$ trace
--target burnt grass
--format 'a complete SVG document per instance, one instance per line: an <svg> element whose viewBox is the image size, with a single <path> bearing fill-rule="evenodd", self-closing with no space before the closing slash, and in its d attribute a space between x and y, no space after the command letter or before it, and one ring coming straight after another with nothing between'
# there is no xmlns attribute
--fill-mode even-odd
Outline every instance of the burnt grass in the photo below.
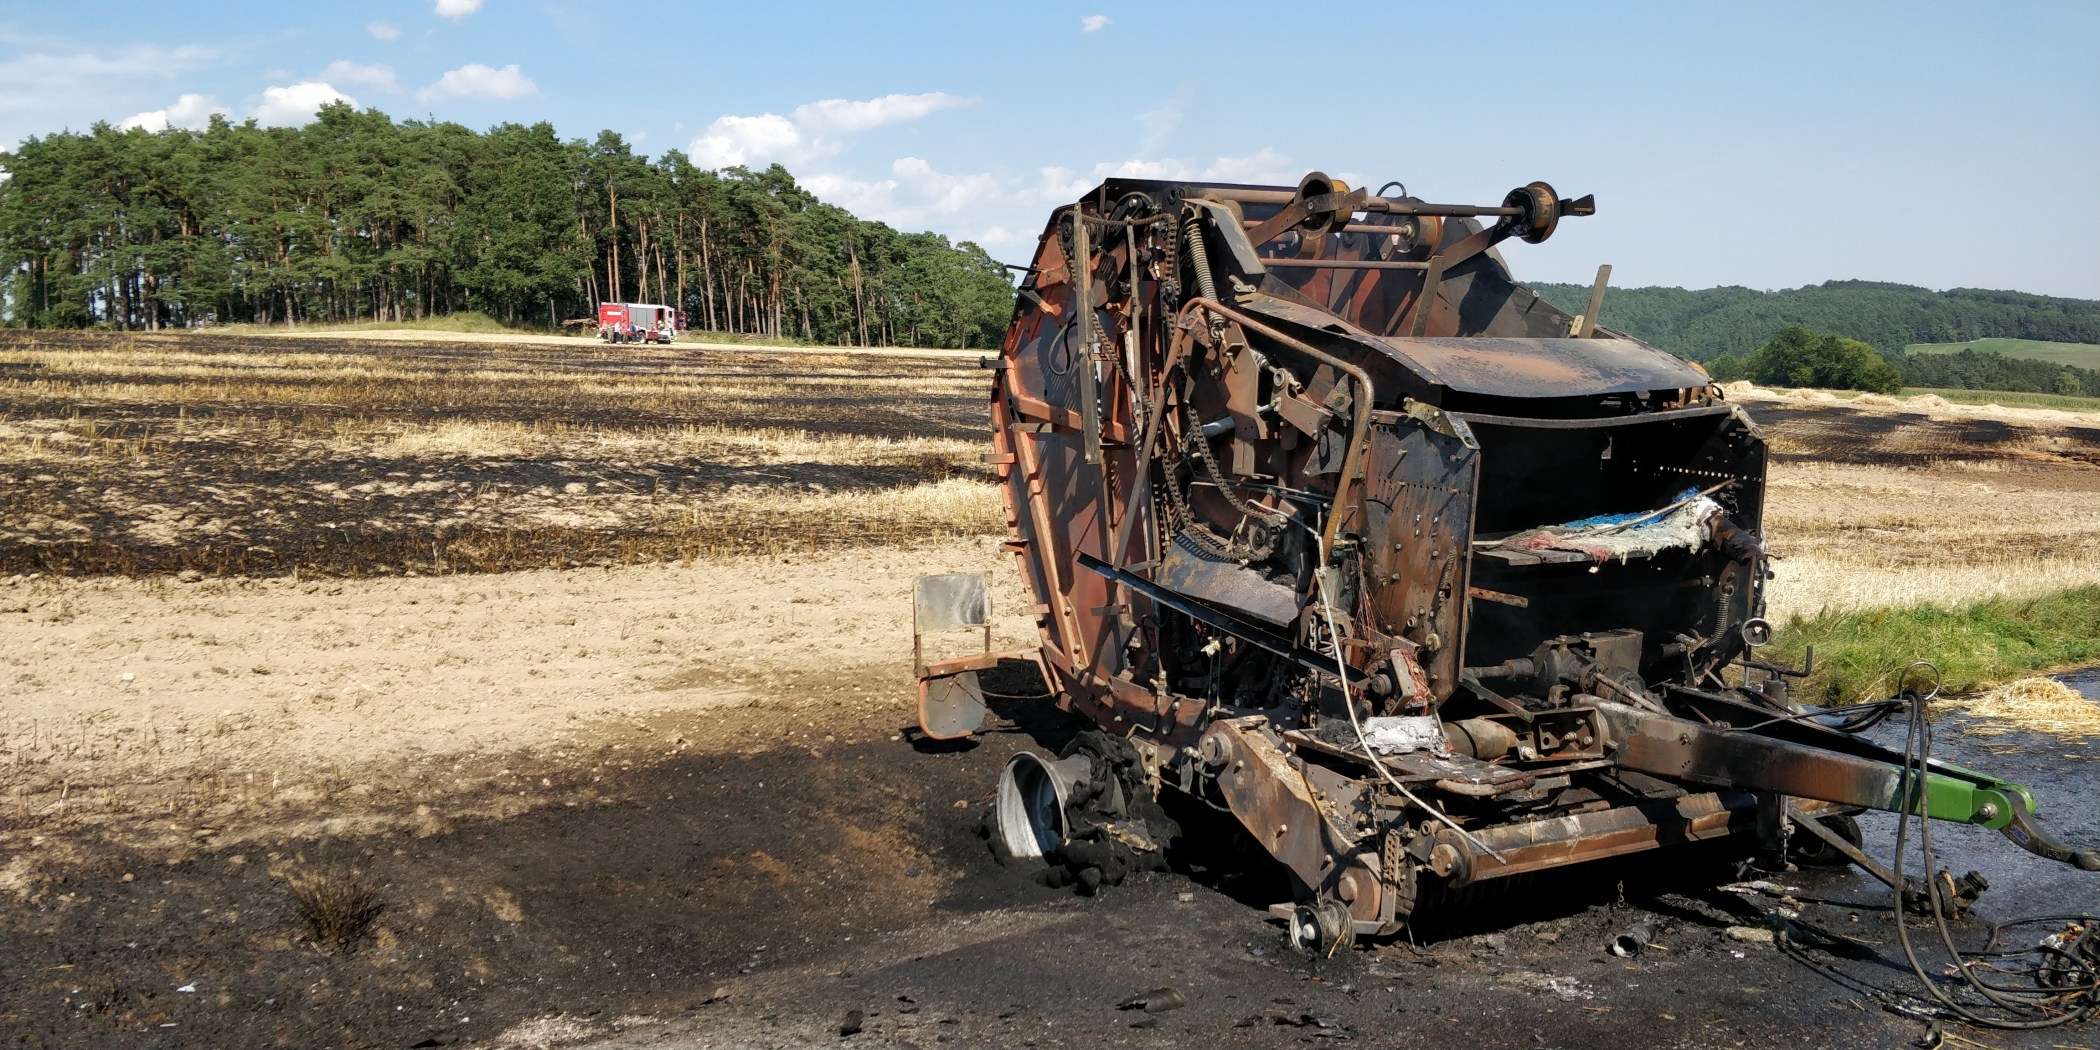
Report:
<svg viewBox="0 0 2100 1050"><path fill-rule="evenodd" d="M1987 419L1934 419L1924 415L1883 410L1868 410L1838 405L1786 407L1758 404L1750 406L1751 414L1775 444L1774 459L1783 462L1811 462L1890 467L1926 467L1951 460L2023 458L2086 466L2100 466L2100 428L2079 426L2046 428ZM2057 439L2052 449L2037 448L2036 438Z"/></svg>
<svg viewBox="0 0 2100 1050"><path fill-rule="evenodd" d="M774 457L758 464L618 451L620 437L643 439L688 428L795 431L846 438L938 438L967 449L986 441L985 375L971 359L664 347L613 347L295 338L262 335L0 332L0 377L0 429L18 443L41 434L54 454L0 460L0 575L370 576L592 567L906 542L996 530L994 516L964 522L930 514L905 520L796 503L798 496L888 493L953 478L991 481L976 455L943 450L861 463ZM2100 429L2026 427L1839 406L1757 406L1752 411L1773 441L1774 458L1903 467L1971 457L2100 466ZM533 454L384 454L383 435L410 436L460 424L519 427L536 436Z"/></svg>
<svg viewBox="0 0 2100 1050"><path fill-rule="evenodd" d="M987 411L972 360L634 347L602 348L302 339L215 335L110 336L91 333L0 333L0 349L94 353L119 363L118 369L81 370L61 360L0 363L0 422L30 433L61 431L69 458L0 463L0 574L121 575L171 574L368 576L595 566L861 545L982 531L982 526L920 523L902 527L765 505L763 495L872 492L989 473L972 458L934 453L876 464L791 461L747 465L597 452L611 439L692 428L787 430L842 437L983 439ZM529 457L494 455L384 456L345 447L336 434L403 434L458 423L517 425L552 434L552 450ZM238 377L155 374L154 351L224 358ZM412 370L430 377L410 383L364 376L371 368ZM253 356L300 355L300 363L279 376ZM564 432L590 436L571 451L560 447ZM314 357L342 359L339 369L311 364Z"/></svg>

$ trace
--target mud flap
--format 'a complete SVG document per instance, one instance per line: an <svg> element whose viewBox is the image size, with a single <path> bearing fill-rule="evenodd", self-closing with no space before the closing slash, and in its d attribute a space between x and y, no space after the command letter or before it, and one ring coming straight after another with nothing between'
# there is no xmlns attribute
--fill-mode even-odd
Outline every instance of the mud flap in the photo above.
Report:
<svg viewBox="0 0 2100 1050"><path fill-rule="evenodd" d="M917 710L920 729L930 739L942 741L962 739L980 732L989 715L977 668L943 673L936 673L936 664L919 677Z"/></svg>

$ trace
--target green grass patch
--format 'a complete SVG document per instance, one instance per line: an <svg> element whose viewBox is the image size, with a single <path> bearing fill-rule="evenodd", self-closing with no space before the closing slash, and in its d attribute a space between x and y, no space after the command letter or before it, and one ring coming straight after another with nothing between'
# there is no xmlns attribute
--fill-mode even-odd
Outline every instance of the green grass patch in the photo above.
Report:
<svg viewBox="0 0 2100 1050"><path fill-rule="evenodd" d="M2033 407L2085 412L2100 412L2100 397L2088 397L2029 392L1921 387L1907 387L1902 390L1902 396L1933 394L1951 402L1974 405L1989 405Z"/></svg>
<svg viewBox="0 0 2100 1050"><path fill-rule="evenodd" d="M509 326L480 311L465 311L413 320L393 322L369 322L345 324L331 327L347 331L372 330L397 330L495 334L525 332L545 332L544 328Z"/></svg>
<svg viewBox="0 0 2100 1050"><path fill-rule="evenodd" d="M1823 613L1809 618L1795 617L1781 626L1767 655L1797 666L1808 646L1815 647L1815 673L1797 688L1797 696L1805 701L1835 705L1884 698L1893 693L1896 675L1913 660L1930 660L1942 670L1946 692L1967 692L2014 679L2031 672L2100 660L2100 585L2084 585L2025 599L1996 598L1949 606L1929 605Z"/></svg>
<svg viewBox="0 0 2100 1050"><path fill-rule="evenodd" d="M1905 349L1911 354L1949 354L1971 349L1980 353L1997 353L2006 357L2033 360L2100 370L2100 344L2063 342L1997 337L1990 337L1961 342L1909 344Z"/></svg>

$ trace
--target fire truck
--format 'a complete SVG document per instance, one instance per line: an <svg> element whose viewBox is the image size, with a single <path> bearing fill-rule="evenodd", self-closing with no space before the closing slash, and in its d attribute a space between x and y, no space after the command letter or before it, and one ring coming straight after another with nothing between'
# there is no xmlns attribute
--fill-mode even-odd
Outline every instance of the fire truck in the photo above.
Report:
<svg viewBox="0 0 2100 1050"><path fill-rule="evenodd" d="M615 343L636 342L669 344L678 332L684 328L682 312L661 304L599 303L597 319L598 336L601 340Z"/></svg>

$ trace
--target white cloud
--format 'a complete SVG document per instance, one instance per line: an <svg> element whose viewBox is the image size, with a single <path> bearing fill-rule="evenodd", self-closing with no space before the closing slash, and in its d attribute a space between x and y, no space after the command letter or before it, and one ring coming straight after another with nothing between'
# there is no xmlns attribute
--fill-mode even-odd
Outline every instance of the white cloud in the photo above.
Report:
<svg viewBox="0 0 2100 1050"><path fill-rule="evenodd" d="M330 63L320 74L327 82L366 86L389 92L400 91L400 85L392 66L381 64L365 65L339 59Z"/></svg>
<svg viewBox="0 0 2100 1050"><path fill-rule="evenodd" d="M398 38L401 32L398 26L388 22L380 21L375 21L366 24L365 29L371 36L380 41L390 42Z"/></svg>
<svg viewBox="0 0 2100 1050"><path fill-rule="evenodd" d="M892 94L865 100L826 99L799 106L791 113L796 125L807 132L857 132L888 124L920 119L937 111L969 105L970 100L943 92L913 94Z"/></svg>
<svg viewBox="0 0 2100 1050"><path fill-rule="evenodd" d="M1140 113L1137 118L1140 130L1141 151L1148 153L1156 152L1163 148L1182 122L1185 113L1179 100L1168 100L1148 108Z"/></svg>
<svg viewBox="0 0 2100 1050"><path fill-rule="evenodd" d="M897 182L893 179L865 181L834 173L819 173L800 180L802 187L825 202L845 209L863 218L893 221L887 216L894 213Z"/></svg>
<svg viewBox="0 0 2100 1050"><path fill-rule="evenodd" d="M516 63L498 69L483 64L473 63L447 71L438 81L422 89L418 96L425 101L442 98L463 98L505 100L537 94L539 89L535 83L523 74Z"/></svg>
<svg viewBox="0 0 2100 1050"><path fill-rule="evenodd" d="M887 125L921 119L935 112L970 105L972 100L942 92L893 94L863 100L827 99L799 105L788 114L724 115L711 122L690 144L687 151L694 163L707 169L739 165L754 167L773 162L801 163L835 155L844 147L838 137Z"/></svg>
<svg viewBox="0 0 2100 1050"><path fill-rule="evenodd" d="M354 107L358 105L356 100L323 81L304 81L293 85L268 87L264 90L262 100L256 105L251 114L259 123L270 126L299 126L310 122L320 106L340 100Z"/></svg>
<svg viewBox="0 0 2100 1050"><path fill-rule="evenodd" d="M998 179L989 173L954 175L937 171L925 160L915 157L904 157L892 162L892 173L914 196L924 200L926 208L935 215L954 215L979 202L996 196L1000 191Z"/></svg>
<svg viewBox="0 0 2100 1050"><path fill-rule="evenodd" d="M434 12L437 16L458 22L478 11L483 5L484 0L435 0Z"/></svg>
<svg viewBox="0 0 2100 1050"><path fill-rule="evenodd" d="M1113 19L1104 14L1092 14L1081 17L1079 24L1082 33L1095 33L1110 25Z"/></svg>
<svg viewBox="0 0 2100 1050"><path fill-rule="evenodd" d="M230 111L211 96L185 92L172 104L165 108L141 112L125 119L118 126L123 130L139 128L149 132L159 132L171 127L193 130L199 130L207 126L213 114L232 115Z"/></svg>
<svg viewBox="0 0 2100 1050"><path fill-rule="evenodd" d="M1203 169L1200 177L1206 180L1229 182L1288 185L1295 187L1300 178L1305 174L1304 170L1294 167L1289 158L1268 147L1262 147L1253 153L1238 157L1219 157Z"/></svg>
<svg viewBox="0 0 2100 1050"><path fill-rule="evenodd" d="M194 45L127 44L82 48L78 42L0 33L0 45L26 49L0 58L0 112L27 111L41 113L68 108L82 99L106 97L121 82L149 78L162 79L205 67L220 56L216 49Z"/></svg>
<svg viewBox="0 0 2100 1050"><path fill-rule="evenodd" d="M953 174L940 171L920 157L902 157L891 163L890 177L877 180L861 180L833 173L820 173L801 180L804 187L819 198L863 217L886 222L899 228L916 229L932 224L954 226L953 221L1003 196L1000 178L990 173Z"/></svg>
<svg viewBox="0 0 2100 1050"><path fill-rule="evenodd" d="M771 113L752 116L726 115L715 120L692 141L687 151L693 162L702 168L718 168L741 165L754 166L772 159L797 160L807 159L811 154L797 126L786 117Z"/></svg>

